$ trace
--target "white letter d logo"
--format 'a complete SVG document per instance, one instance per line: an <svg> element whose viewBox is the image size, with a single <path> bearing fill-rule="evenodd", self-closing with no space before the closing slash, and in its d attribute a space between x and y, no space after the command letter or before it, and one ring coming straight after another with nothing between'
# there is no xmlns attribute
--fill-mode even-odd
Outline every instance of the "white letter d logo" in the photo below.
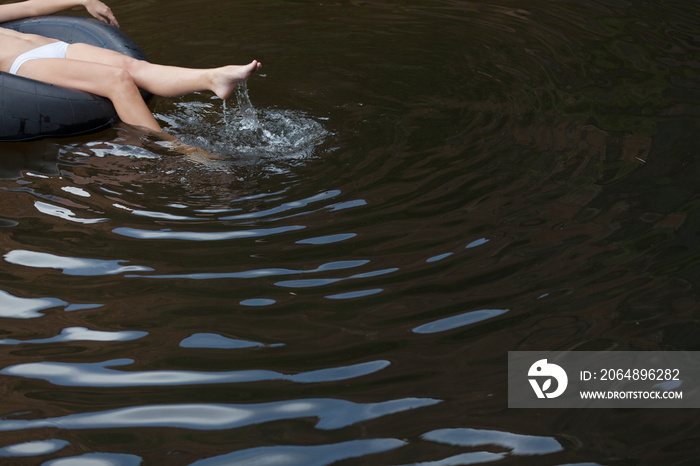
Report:
<svg viewBox="0 0 700 466"><path fill-rule="evenodd" d="M568 378L566 373L559 365L547 363L547 359L541 359L534 363L530 368L528 374L529 377L546 377L541 387L537 379L528 379L538 398L555 398L561 395L566 389L568 382ZM548 392L551 387L552 377L557 381L556 391Z"/></svg>

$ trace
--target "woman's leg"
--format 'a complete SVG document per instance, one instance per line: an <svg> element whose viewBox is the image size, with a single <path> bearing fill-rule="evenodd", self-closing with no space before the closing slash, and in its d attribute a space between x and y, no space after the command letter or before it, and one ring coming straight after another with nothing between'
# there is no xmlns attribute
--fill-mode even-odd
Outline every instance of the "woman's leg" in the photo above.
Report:
<svg viewBox="0 0 700 466"><path fill-rule="evenodd" d="M118 67L103 64L80 61L69 59L50 58L30 60L24 63L19 70L18 75L60 86L76 89L102 96L111 100L120 119L126 123L147 128L157 132L161 132L161 128L151 113L144 101L134 80L128 71Z"/></svg>
<svg viewBox="0 0 700 466"><path fill-rule="evenodd" d="M85 44L73 44L68 47L67 58L113 66L128 71L138 87L154 94L162 96L177 96L197 91L209 90L222 98L227 98L233 91L238 83L246 79L259 70L261 66L257 61L241 66L232 65L218 68L204 69L197 69L153 64L149 62L135 59L113 51Z"/></svg>
<svg viewBox="0 0 700 466"><path fill-rule="evenodd" d="M156 95L175 96L202 90L211 90L219 97L226 98L232 93L238 83L246 79L259 70L261 66L257 61L241 66L230 66L208 69L195 69L158 65L132 58L116 52L84 44L73 44L68 47L66 59L36 59L25 62L19 70L19 75L57 85L85 91L105 97L111 100L121 120L127 123L160 132L160 127L140 95L139 88L146 90Z"/></svg>

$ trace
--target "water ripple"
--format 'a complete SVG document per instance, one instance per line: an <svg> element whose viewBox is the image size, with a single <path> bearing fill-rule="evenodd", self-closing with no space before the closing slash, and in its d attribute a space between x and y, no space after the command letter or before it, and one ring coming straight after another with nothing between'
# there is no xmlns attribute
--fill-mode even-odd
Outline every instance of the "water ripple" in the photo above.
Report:
<svg viewBox="0 0 700 466"><path fill-rule="evenodd" d="M163 2L131 2L130 29L163 60L191 57L205 67L223 57L260 54L271 74L250 79L259 110L197 95L154 99L150 106L168 130L223 155L223 160L197 164L124 124L90 136L3 145L0 166L2 269L0 273L0 379L4 402L0 430L37 429L3 433L4 440L36 453L66 444L30 444L29 440L66 439L72 444L27 462L59 459L55 464L204 463L326 464L336 461L385 464L561 463L595 461L683 464L698 456L693 439L700 423L692 412L653 413L668 435L649 433L649 412L591 412L585 417L542 409L533 424L531 412L507 412L503 355L512 349L693 348L698 347L698 193L698 2L689 1L580 0L383 2L379 0L244 2L175 0L168 2L168 28L152 27ZM233 40L221 30L245 30L247 40ZM197 40L171 42L177 35Z"/></svg>
<svg viewBox="0 0 700 466"><path fill-rule="evenodd" d="M88 276L107 275L120 274L125 272L144 271L154 271L150 267L134 265L135 266L124 266L120 264L123 262L129 262L124 260L107 260L67 257L46 253L24 250L14 250L7 253L4 257L7 262L13 264L36 268L49 268L61 270L65 275Z"/></svg>
<svg viewBox="0 0 700 466"><path fill-rule="evenodd" d="M243 306L254 307L259 307L268 306L276 304L277 300L262 298L252 298L244 300L239 303Z"/></svg>
<svg viewBox="0 0 700 466"><path fill-rule="evenodd" d="M87 225L90 224L101 223L109 220L106 218L92 218L94 219L77 217L73 211L65 207L59 207L45 202L37 201L35 203L35 207L39 212L73 222Z"/></svg>
<svg viewBox="0 0 700 466"><path fill-rule="evenodd" d="M390 268L352 275L348 277L342 278L312 279L290 280L276 282L274 285L287 288L305 288L322 286L348 280L374 277L393 273L399 270L398 268Z"/></svg>
<svg viewBox="0 0 700 466"><path fill-rule="evenodd" d="M148 332L138 331L123 331L111 332L90 330L84 327L71 327L64 328L60 334L54 337L44 339L28 340L0 339L0 345L38 344L78 341L99 341L104 342L127 341L136 340L148 335Z"/></svg>
<svg viewBox="0 0 700 466"><path fill-rule="evenodd" d="M229 220L258 219L306 207L310 204L326 200L331 199L341 194L341 191L337 190L329 190L304 199L286 202L278 206L269 209L229 216L221 217L220 220ZM277 220L289 217L276 217L273 219Z"/></svg>
<svg viewBox="0 0 700 466"><path fill-rule="evenodd" d="M57 298L23 298L17 297L5 291L0 290L0 317L5 317L27 319L39 317L43 315L40 311L56 307L61 307L69 304Z"/></svg>
<svg viewBox="0 0 700 466"><path fill-rule="evenodd" d="M497 445L509 450L512 455L538 455L552 453L563 450L562 444L553 437L526 435L490 430L466 428L446 428L425 433L421 437L426 440L458 446L469 447L482 447L492 445Z"/></svg>
<svg viewBox="0 0 700 466"><path fill-rule="evenodd" d="M437 404L440 400L426 398L406 398L389 401L363 404L336 399L305 399L253 404L208 404L200 403L151 405L69 415L44 419L20 420L0 420L0 431L14 431L50 427L69 430L80 429L137 428L150 427L171 427L196 430L225 430L273 421L292 419L317 418L316 428L322 430L331 430L340 429L361 422L405 411Z"/></svg>
<svg viewBox="0 0 700 466"><path fill-rule="evenodd" d="M324 466L343 460L382 452L395 449L406 445L405 441L389 438L387 439L367 439L315 446L277 446L254 448L235 452L194 462L189 466L243 466L252 464L270 466Z"/></svg>
<svg viewBox="0 0 700 466"><path fill-rule="evenodd" d="M198 333L186 338L180 342L179 346L185 348L206 348L229 349L238 349L245 348L264 347L268 346L272 347L285 346L282 344L278 344L266 345L259 342L228 338L218 334L206 333Z"/></svg>
<svg viewBox="0 0 700 466"><path fill-rule="evenodd" d="M501 460L507 457L507 455L503 453L479 452L470 452L456 455L446 458L440 460L416 463L411 463L411 466L462 466L476 464L481 464ZM567 465L559 465L563 466Z"/></svg>
<svg viewBox="0 0 700 466"><path fill-rule="evenodd" d="M112 206L127 211L134 215L148 218L169 220L176 221L180 221L201 220L201 219L194 217L183 216L170 214L162 212L142 210L143 209L135 209L125 206L121 204L116 203Z"/></svg>
<svg viewBox="0 0 700 466"><path fill-rule="evenodd" d="M142 458L135 455L111 453L88 453L83 455L56 459L43 463L42 466L138 466L142 464Z"/></svg>
<svg viewBox="0 0 700 466"><path fill-rule="evenodd" d="M27 457L44 455L57 452L71 444L69 442L62 440L55 439L53 440L49 440L31 441L19 444L11 445L0 448L0 457Z"/></svg>
<svg viewBox="0 0 700 466"><path fill-rule="evenodd" d="M57 307L64 307L67 312L79 310L100 308L103 304L71 304L57 298L44 297L40 298L21 298L13 295L3 290L0 290L0 317L6 318L29 319L40 317L44 315L41 311Z"/></svg>
<svg viewBox="0 0 700 466"><path fill-rule="evenodd" d="M499 316L509 311L508 309L482 309L484 310L471 311L458 315L445 318L419 326L413 329L413 333L424 334L429 334L442 332L473 324Z"/></svg>
<svg viewBox="0 0 700 466"><path fill-rule="evenodd" d="M341 300L350 299L354 299L373 295L378 294L384 291L384 289L380 288L371 289L355 291L342 293L332 295L324 296L328 299Z"/></svg>
<svg viewBox="0 0 700 466"><path fill-rule="evenodd" d="M323 264L315 269L309 270L299 270L278 268L272 269L257 269L239 272L205 273L178 274L162 275L129 275L126 277L138 277L162 279L179 278L183 278L195 280L205 280L229 278L253 278L310 273L359 267L370 262L369 260L354 260L352 261L336 261Z"/></svg>
<svg viewBox="0 0 700 466"><path fill-rule="evenodd" d="M311 238L306 239L297 241L296 244L305 244L322 245L335 243L347 240L358 236L354 233L346 233L344 234L339 234L329 235Z"/></svg>
<svg viewBox="0 0 700 466"><path fill-rule="evenodd" d="M284 380L297 383L319 383L346 380L372 374L388 367L390 362L383 360L372 361L341 367L336 367L305 372L290 375L268 370L248 370L221 372L187 371L181 370L133 371L119 371L110 368L129 365L135 362L130 359L118 359L95 363L75 363L45 362L27 363L6 367L0 370L0 374L35 379L45 380L55 385L62 386L106 387L167 386L206 384L241 383L277 380Z"/></svg>
<svg viewBox="0 0 700 466"><path fill-rule="evenodd" d="M195 232L164 230L154 231L123 227L114 229L113 233L124 236L140 239L174 239L190 241L217 241L255 237L262 237L304 229L305 227L301 225L289 225L289 226L265 229L248 230L224 232Z"/></svg>

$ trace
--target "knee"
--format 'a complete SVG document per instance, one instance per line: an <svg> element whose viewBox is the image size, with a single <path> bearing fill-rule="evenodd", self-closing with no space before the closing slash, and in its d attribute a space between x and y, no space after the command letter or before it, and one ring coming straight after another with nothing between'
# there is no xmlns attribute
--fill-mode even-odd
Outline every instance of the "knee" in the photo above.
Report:
<svg viewBox="0 0 700 466"><path fill-rule="evenodd" d="M111 88L111 92L117 96L122 95L125 93L138 92L138 88L134 81L134 80L129 71L116 67L111 70L110 75L108 80L108 84Z"/></svg>
<svg viewBox="0 0 700 466"><path fill-rule="evenodd" d="M122 62L120 65L120 67L126 70L133 76L137 76L145 70L151 64L144 60L140 60L132 57L126 56L122 56Z"/></svg>

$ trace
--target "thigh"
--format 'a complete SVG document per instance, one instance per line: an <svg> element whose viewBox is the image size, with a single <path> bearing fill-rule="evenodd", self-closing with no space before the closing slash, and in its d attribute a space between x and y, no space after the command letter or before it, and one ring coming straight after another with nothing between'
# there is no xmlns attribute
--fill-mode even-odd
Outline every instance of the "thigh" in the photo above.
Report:
<svg viewBox="0 0 700 466"><path fill-rule="evenodd" d="M138 65L141 61L118 52L87 44L81 43L69 44L65 58L107 65L129 70L133 67Z"/></svg>
<svg viewBox="0 0 700 466"><path fill-rule="evenodd" d="M44 58L30 60L24 63L16 74L29 78L55 85L79 90L106 97L114 90L115 79L118 79L118 74L123 72L121 68L103 64L87 62L65 58Z"/></svg>

